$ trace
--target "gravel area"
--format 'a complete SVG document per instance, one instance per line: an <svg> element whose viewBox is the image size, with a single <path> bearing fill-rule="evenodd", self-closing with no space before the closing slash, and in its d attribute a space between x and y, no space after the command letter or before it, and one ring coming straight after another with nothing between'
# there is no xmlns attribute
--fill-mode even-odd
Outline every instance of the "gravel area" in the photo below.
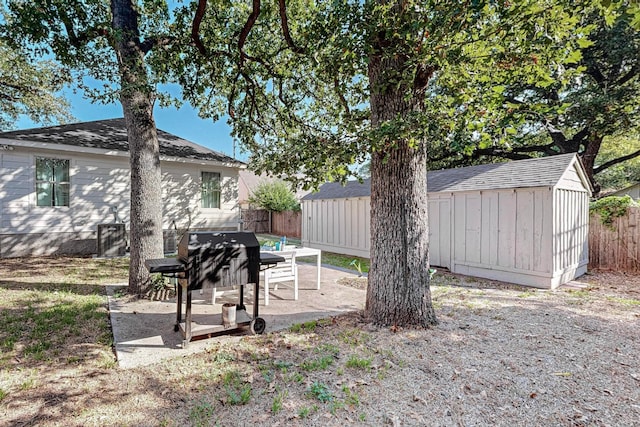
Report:
<svg viewBox="0 0 640 427"><path fill-rule="evenodd" d="M289 331L212 342L207 352L135 369L86 367L72 364L30 366L23 374L34 383L29 387L0 384L7 393L0 401L0 425L77 426L131 425L312 426L369 425L412 426L625 426L640 425L640 277L621 273L597 272L582 277L579 283L552 292L439 273L431 292L440 324L427 330L378 328L368 323L359 312L301 325ZM367 286L363 280L337 282L349 286Z"/></svg>

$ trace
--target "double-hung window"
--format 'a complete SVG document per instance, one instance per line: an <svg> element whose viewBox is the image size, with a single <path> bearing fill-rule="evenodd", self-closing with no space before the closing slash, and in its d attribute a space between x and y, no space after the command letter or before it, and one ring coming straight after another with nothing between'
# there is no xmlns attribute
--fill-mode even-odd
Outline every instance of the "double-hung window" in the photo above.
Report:
<svg viewBox="0 0 640 427"><path fill-rule="evenodd" d="M69 160L63 159L41 158L36 158L36 194L37 206L69 206L69 191L70 187L69 176Z"/></svg>
<svg viewBox="0 0 640 427"><path fill-rule="evenodd" d="M220 200L221 196L220 183L220 173L212 172L201 172L201 208L220 208Z"/></svg>

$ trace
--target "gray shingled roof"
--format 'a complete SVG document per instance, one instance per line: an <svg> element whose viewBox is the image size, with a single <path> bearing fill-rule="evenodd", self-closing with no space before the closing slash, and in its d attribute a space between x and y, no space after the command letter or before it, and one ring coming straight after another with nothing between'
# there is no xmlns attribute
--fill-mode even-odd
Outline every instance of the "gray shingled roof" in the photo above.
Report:
<svg viewBox="0 0 640 427"><path fill-rule="evenodd" d="M111 119L71 124L6 132L0 133L0 138L64 145L122 151L128 152L129 148L124 118ZM157 131L160 149L160 154L164 156L230 163L244 164L224 154L209 149L159 129Z"/></svg>
<svg viewBox="0 0 640 427"><path fill-rule="evenodd" d="M575 154L571 153L541 158L530 159L452 169L433 171L428 172L427 177L428 192L445 192L468 191L553 186L557 184L574 160ZM327 183L321 186L318 192L307 195L302 199L304 200L362 197L370 196L370 180L365 180L362 184L356 181L349 181L346 186L336 183Z"/></svg>

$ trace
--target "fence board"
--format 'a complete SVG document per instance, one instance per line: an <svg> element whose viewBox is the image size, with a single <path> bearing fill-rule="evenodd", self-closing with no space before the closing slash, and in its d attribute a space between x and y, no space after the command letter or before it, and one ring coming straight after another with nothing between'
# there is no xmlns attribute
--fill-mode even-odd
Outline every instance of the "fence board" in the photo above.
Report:
<svg viewBox="0 0 640 427"><path fill-rule="evenodd" d="M255 233L269 233L270 231L269 211L265 210L247 209L242 209L243 231L251 231Z"/></svg>
<svg viewBox="0 0 640 427"><path fill-rule="evenodd" d="M640 272L640 208L631 206L625 216L614 219L612 226L603 225L599 214L590 214L589 243L589 268L594 269L615 270L631 272Z"/></svg>
<svg viewBox="0 0 640 427"><path fill-rule="evenodd" d="M282 212L272 212L272 228L271 233L274 234L297 238L301 238L301 230L302 226L301 223L302 219L301 212L287 211Z"/></svg>

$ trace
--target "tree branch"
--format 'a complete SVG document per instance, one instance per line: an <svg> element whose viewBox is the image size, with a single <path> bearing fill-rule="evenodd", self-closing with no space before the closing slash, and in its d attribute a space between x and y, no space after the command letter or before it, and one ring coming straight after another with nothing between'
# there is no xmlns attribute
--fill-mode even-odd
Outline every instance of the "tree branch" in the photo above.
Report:
<svg viewBox="0 0 640 427"><path fill-rule="evenodd" d="M152 50L155 46L165 46L169 44L176 39L172 37L167 37L157 38L153 38L145 39L139 46L142 52L145 54Z"/></svg>
<svg viewBox="0 0 640 427"><path fill-rule="evenodd" d="M206 48L202 42L199 32L201 23L205 13L206 9L207 0L199 0L198 3L196 13L193 20L192 25L191 37L196 47L201 54L206 57L208 53Z"/></svg>
<svg viewBox="0 0 640 427"><path fill-rule="evenodd" d="M248 36L256 21L258 17L260 12L261 4L260 0L253 0L252 11L240 33L238 40L238 49L240 53L240 63L241 65L246 56L243 50L244 45ZM200 0L201 2L207 0Z"/></svg>
<svg viewBox="0 0 640 427"><path fill-rule="evenodd" d="M630 80L636 76L637 76L640 71L640 66L636 63L627 73L616 82L616 86L621 86L625 84Z"/></svg>
<svg viewBox="0 0 640 427"><path fill-rule="evenodd" d="M611 160L604 163L594 168L594 175L599 173L605 170L610 167L623 162L640 156L640 149L634 152L616 159Z"/></svg>
<svg viewBox="0 0 640 427"><path fill-rule="evenodd" d="M288 20L286 12L286 7L285 0L279 0L279 10L281 25L283 32L284 37L288 45L294 53L301 54L307 53L303 47L296 46L290 34L288 24Z"/></svg>

